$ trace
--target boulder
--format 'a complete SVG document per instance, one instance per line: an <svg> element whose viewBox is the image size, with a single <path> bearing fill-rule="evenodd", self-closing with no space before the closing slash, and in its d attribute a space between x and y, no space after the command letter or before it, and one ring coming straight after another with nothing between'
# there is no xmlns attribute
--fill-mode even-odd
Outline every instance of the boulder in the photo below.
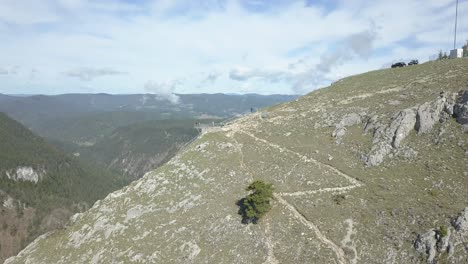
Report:
<svg viewBox="0 0 468 264"><path fill-rule="evenodd" d="M420 134L429 132L432 128L440 119L441 114L444 109L447 99L444 97L440 97L434 102L427 102L419 106L417 110L416 121L416 125L415 127L419 135Z"/></svg>
<svg viewBox="0 0 468 264"><path fill-rule="evenodd" d="M339 124L339 126L346 127L355 125L361 123L361 118L359 114L354 113L350 113L350 114L345 115L342 119Z"/></svg>
<svg viewBox="0 0 468 264"><path fill-rule="evenodd" d="M457 232L466 233L468 236L468 208L467 206L455 220L454 219L453 225Z"/></svg>
<svg viewBox="0 0 468 264"><path fill-rule="evenodd" d="M353 113L349 113L344 116L339 123L335 125L335 129L332 133L333 137L337 138L337 143L341 142L342 137L345 135L347 130L346 127L352 126L361 123L361 117L359 114Z"/></svg>
<svg viewBox="0 0 468 264"><path fill-rule="evenodd" d="M410 132L414 129L416 121L416 108L410 108L401 111L394 117L392 122L388 127L377 125L377 122L369 120L376 125L372 125L374 130L373 146L370 152L365 159L366 166L376 166L383 162L384 158L395 148L398 148L403 140L408 136Z"/></svg>
<svg viewBox="0 0 468 264"><path fill-rule="evenodd" d="M435 263L435 259L437 252L437 247L436 249L437 244L436 231L435 233L434 229L423 234L418 235L418 236L414 243L414 246L417 251L426 256L426 260L428 264L432 264Z"/></svg>
<svg viewBox="0 0 468 264"><path fill-rule="evenodd" d="M391 153L393 149L391 145L386 142L380 142L373 146L369 154L365 159L366 166L377 166L381 164L386 156Z"/></svg>
<svg viewBox="0 0 468 264"><path fill-rule="evenodd" d="M459 97L456 104L454 106L453 111L457 122L463 125L467 125L468 123L468 90L464 90Z"/></svg>
<svg viewBox="0 0 468 264"><path fill-rule="evenodd" d="M414 108L409 108L411 109L406 109L400 112L392 122L390 126L388 132L390 133L390 137L393 133L392 141L391 145L395 148L399 147L403 139L405 139L414 128L416 123L416 112Z"/></svg>
<svg viewBox="0 0 468 264"><path fill-rule="evenodd" d="M442 94L447 98L447 99L444 106L444 112L451 116L454 114L453 109L454 111L454 106L458 95L457 93L453 93L449 95Z"/></svg>

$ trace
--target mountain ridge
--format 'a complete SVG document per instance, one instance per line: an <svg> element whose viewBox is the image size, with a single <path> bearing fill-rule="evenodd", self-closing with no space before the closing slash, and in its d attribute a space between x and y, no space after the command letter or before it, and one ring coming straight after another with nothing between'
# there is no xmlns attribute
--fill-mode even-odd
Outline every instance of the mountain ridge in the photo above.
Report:
<svg viewBox="0 0 468 264"><path fill-rule="evenodd" d="M189 146L163 166L98 202L88 211L74 216L69 227L38 239L14 258L5 263L129 262L170 263L362 263L430 263L435 260L463 263L468 257L461 244L468 236L468 224L463 217L455 227L450 220L467 207L468 138L462 122L458 118L463 112L450 113L438 107L440 98L445 98L442 105L452 109L468 107L463 99L468 86L468 59L427 63L407 68L381 70L346 78L327 88L315 91L294 101L266 108L262 112L246 115L221 127L210 128ZM244 189L254 178L273 183L277 190L271 211L256 225L243 225L235 202L246 194ZM424 134L416 126L417 111L421 109L420 121L426 105L434 115L434 123L428 119ZM385 156L379 164L365 164L375 145L385 147ZM443 225L450 234L445 239L452 248L435 246L441 239L437 232L424 234ZM386 141L386 134L399 138L398 144ZM429 242L424 247L414 245L418 239ZM58 249L59 253L51 254L50 248ZM406 115L408 109L416 109L414 113Z"/></svg>

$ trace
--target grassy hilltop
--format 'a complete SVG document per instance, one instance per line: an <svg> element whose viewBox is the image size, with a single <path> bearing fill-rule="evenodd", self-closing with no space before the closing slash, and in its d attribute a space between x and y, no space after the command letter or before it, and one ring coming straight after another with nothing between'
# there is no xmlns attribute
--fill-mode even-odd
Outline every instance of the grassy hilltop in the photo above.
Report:
<svg viewBox="0 0 468 264"><path fill-rule="evenodd" d="M420 263L430 262L466 263L468 255L462 244L468 240L468 219L457 216L468 204L468 134L460 116L463 103L461 91L468 88L468 59L459 59L426 63L404 68L379 70L343 79L326 88L315 91L294 101L267 108L268 117L255 113L236 120L226 126L209 131L163 166L121 190L109 195L86 212L75 216L69 227L39 239L6 263L106 263L110 262L157 263ZM272 209L256 224L243 225L236 202L247 194L245 189L254 179L272 183L275 189Z"/></svg>

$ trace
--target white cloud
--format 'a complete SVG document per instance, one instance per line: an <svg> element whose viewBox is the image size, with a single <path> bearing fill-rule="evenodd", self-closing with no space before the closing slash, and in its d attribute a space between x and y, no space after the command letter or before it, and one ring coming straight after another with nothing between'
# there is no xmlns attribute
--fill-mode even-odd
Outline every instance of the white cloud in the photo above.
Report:
<svg viewBox="0 0 468 264"><path fill-rule="evenodd" d="M290 72L278 70L271 70L263 69L265 70L256 69L252 69L240 67L230 70L229 76L232 80L239 81L247 81L253 79L264 81L270 83L275 83L283 81L289 81L292 77Z"/></svg>
<svg viewBox="0 0 468 264"><path fill-rule="evenodd" d="M335 77L371 70L395 59L414 56L423 61L440 49L448 50L452 45L454 1L444 0L383 0L379 1L353 0L326 1L327 8L314 3L306 8L303 1L280 1L282 5L272 6L276 1L270 2L265 12L256 10L265 8L265 2L248 6L256 11L245 9L246 2L233 0L213 0L185 1L181 0L135 1L46 0L42 1L26 0L3 0L0 13L0 56L4 65L19 65L23 69L39 69L34 79L36 87L42 87L43 92L79 92L83 80L97 91L135 93L144 91L143 87L137 84L150 79L160 84L169 79L186 79L183 84L174 86L174 91L197 92L237 92L242 84L255 92L276 93L306 92L326 83ZM9 88L28 93L29 86L18 76L12 79L9 74ZM459 44L468 38L468 23L460 21ZM114 73L100 68L83 69L81 65L109 65L119 70ZM460 19L468 16L468 1L461 1L460 6ZM131 73L112 78L96 78L117 74L118 71ZM375 35L371 42L365 32L371 29ZM204 71L206 76L193 78L200 71ZM351 55L339 49L351 49ZM63 75L64 69L72 69L67 75ZM76 82L71 81L70 75L75 77ZM367 63L360 62L367 59Z"/></svg>
<svg viewBox="0 0 468 264"><path fill-rule="evenodd" d="M149 81L146 83L144 87L147 92L156 94L159 98L167 100L174 104L178 103L180 99L175 93L175 88L183 82L179 80L171 80L173 81L168 81L157 83L158 82Z"/></svg>
<svg viewBox="0 0 468 264"><path fill-rule="evenodd" d="M78 69L74 69L64 72L65 75L70 77L77 78L83 81L90 81L94 79L95 78L105 76L117 75L128 74L125 72L123 72L108 68L76 68Z"/></svg>
<svg viewBox="0 0 468 264"><path fill-rule="evenodd" d="M0 74L5 75L14 75L18 74L19 70L19 66L9 66L5 67L0 67Z"/></svg>

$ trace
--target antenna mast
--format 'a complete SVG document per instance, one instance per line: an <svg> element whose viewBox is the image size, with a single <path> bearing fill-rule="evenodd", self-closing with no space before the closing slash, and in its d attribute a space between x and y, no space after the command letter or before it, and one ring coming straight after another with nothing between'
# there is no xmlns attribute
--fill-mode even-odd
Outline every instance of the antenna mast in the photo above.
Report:
<svg viewBox="0 0 468 264"><path fill-rule="evenodd" d="M455 24L454 40L454 49L456 49L456 45L457 29L457 25L458 9L458 0L456 0L456 9Z"/></svg>

